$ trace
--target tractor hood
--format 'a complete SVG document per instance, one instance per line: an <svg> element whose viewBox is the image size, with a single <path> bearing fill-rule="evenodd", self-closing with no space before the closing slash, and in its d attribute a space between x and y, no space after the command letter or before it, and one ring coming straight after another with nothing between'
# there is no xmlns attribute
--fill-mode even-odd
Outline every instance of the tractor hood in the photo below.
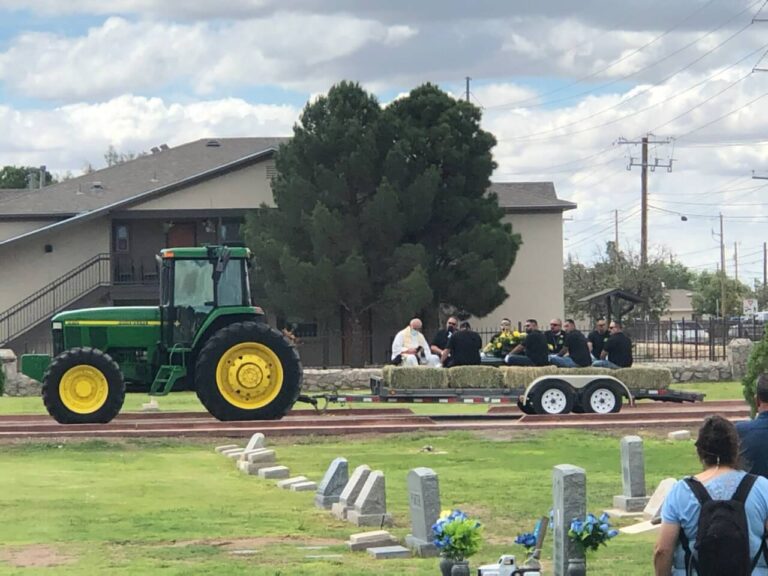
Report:
<svg viewBox="0 0 768 576"><path fill-rule="evenodd" d="M71 325L111 326L124 325L159 325L160 317L159 307L145 306L136 306L134 307L114 307L92 308L61 312L52 318L52 322L59 322Z"/></svg>

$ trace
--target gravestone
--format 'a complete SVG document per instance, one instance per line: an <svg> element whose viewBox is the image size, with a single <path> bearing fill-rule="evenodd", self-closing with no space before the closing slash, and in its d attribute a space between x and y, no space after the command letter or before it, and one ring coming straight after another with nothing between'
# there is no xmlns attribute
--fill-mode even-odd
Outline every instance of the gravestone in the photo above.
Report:
<svg viewBox="0 0 768 576"><path fill-rule="evenodd" d="M573 519L586 517L586 475L584 469L566 464L554 466L553 475L553 539L553 576L567 576L568 558L584 558L584 553L568 538L568 530Z"/></svg>
<svg viewBox="0 0 768 576"><path fill-rule="evenodd" d="M392 524L391 516L386 512L386 499L385 478L382 471L378 470L370 472L355 502L353 509L349 510L347 514L347 519L352 523L358 526L377 526L381 527Z"/></svg>
<svg viewBox="0 0 768 576"><path fill-rule="evenodd" d="M348 481L348 462L346 458L338 457L332 461L323 478L317 490L315 497L315 505L320 508L330 509L333 504L338 502L340 497L341 493Z"/></svg>
<svg viewBox="0 0 768 576"><path fill-rule="evenodd" d="M407 478L412 533L406 536L406 545L419 557L433 557L438 555L438 550L433 541L432 526L439 518L441 509L440 500L438 476L431 468L419 467L409 471Z"/></svg>
<svg viewBox="0 0 768 576"><path fill-rule="evenodd" d="M381 530L352 534L348 541L348 546L351 551L356 551L365 550L369 548L397 545L398 541L387 531Z"/></svg>
<svg viewBox="0 0 768 576"><path fill-rule="evenodd" d="M623 494L614 496L613 501L614 507L627 512L641 512L649 500L646 494L644 464L643 441L639 436L626 436L621 439L620 447L621 459Z"/></svg>
<svg viewBox="0 0 768 576"><path fill-rule="evenodd" d="M341 493L337 503L332 504L331 511L338 519L347 519L347 513L351 510L371 471L370 467L366 465L360 465L354 471Z"/></svg>
<svg viewBox="0 0 768 576"><path fill-rule="evenodd" d="M643 511L643 514L646 519L651 520L655 517L660 515L661 509L664 501L667 495L670 491L677 481L675 478L670 477L662 480L652 495Z"/></svg>

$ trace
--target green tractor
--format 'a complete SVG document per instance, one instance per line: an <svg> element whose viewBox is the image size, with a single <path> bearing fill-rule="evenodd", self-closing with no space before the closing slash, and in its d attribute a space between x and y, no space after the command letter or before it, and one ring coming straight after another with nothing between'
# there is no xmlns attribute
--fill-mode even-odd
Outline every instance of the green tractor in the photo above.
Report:
<svg viewBox="0 0 768 576"><path fill-rule="evenodd" d="M149 389L149 395L160 396L168 394L179 380L194 389L201 402L214 417L222 421L279 419L291 408L299 396L302 380L302 366L296 349L281 333L265 324L264 311L251 305L248 276L249 250L243 247L209 246L207 247L162 249L158 260L160 271L160 306L96 308L61 312L52 318L54 358L47 356L22 357L22 372L27 364L36 368L38 378L42 370L42 396L49 415L62 424L107 423L117 415L123 405L127 383Z"/></svg>

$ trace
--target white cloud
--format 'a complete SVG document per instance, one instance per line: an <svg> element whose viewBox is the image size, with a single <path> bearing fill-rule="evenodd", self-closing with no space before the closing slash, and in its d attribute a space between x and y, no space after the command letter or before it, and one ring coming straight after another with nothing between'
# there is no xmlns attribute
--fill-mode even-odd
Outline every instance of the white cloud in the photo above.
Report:
<svg viewBox="0 0 768 576"><path fill-rule="evenodd" d="M70 171L76 174L88 161L95 166L103 165L103 155L110 143L122 152L140 152L162 143L177 145L204 137L267 136L289 136L299 113L298 109L288 106L253 105L239 99L204 101L189 104L167 103L161 99L127 95L96 104L84 103L65 106L51 110L15 111L7 107L0 107L0 131L6 136L0 144L0 154L4 164L21 165L47 165L49 169L61 174Z"/></svg>

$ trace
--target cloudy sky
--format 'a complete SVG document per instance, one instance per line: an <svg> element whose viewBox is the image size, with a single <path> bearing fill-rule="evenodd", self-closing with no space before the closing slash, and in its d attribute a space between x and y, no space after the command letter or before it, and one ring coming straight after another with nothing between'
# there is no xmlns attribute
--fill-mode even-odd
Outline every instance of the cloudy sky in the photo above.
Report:
<svg viewBox="0 0 768 576"><path fill-rule="evenodd" d="M172 146L205 136L288 136L305 101L343 79L359 81L385 103L427 80L462 98L469 75L472 101L484 109L484 126L498 137L496 181L553 181L560 197L579 203L578 210L566 213L565 252L589 262L614 234L614 216L618 221L621 246L639 249L640 167L626 167L640 161L640 148L632 143L651 133L650 160L661 166L649 175L649 242L651 251L665 250L696 270L714 269L719 261L718 213L723 213L729 275L734 273L734 241L740 279L763 278L762 247L768 236L768 181L752 177L768 175L768 97L768 41L768 0L569 0L519 1L399 0L247 0L170 2L165 0L0 0L0 164L45 165L57 174L80 173L87 162L101 168L109 144L121 152L140 152L165 142Z"/></svg>

